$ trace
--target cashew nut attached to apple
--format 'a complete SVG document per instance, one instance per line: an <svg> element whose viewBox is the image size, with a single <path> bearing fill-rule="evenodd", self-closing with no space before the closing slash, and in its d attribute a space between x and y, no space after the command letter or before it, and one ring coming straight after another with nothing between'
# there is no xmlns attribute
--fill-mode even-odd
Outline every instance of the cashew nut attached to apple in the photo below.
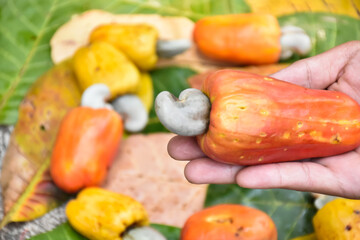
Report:
<svg viewBox="0 0 360 240"><path fill-rule="evenodd" d="M139 97L133 94L128 94L120 96L111 102L111 105L108 101L111 95L110 90L107 85L99 83L101 84L94 84L87 88L82 95L81 101L81 105L90 107L95 108L108 108L113 110L117 112L121 115L124 120L124 127L127 131L132 132L137 132L142 130L146 125L148 121L148 114L144 106Z"/></svg>
<svg viewBox="0 0 360 240"><path fill-rule="evenodd" d="M198 89L190 88L181 92L179 98L177 98L169 92L165 91L161 92L155 99L155 111L161 123L171 132L184 136L195 136L206 132L208 127L210 110L211 105L207 96Z"/></svg>

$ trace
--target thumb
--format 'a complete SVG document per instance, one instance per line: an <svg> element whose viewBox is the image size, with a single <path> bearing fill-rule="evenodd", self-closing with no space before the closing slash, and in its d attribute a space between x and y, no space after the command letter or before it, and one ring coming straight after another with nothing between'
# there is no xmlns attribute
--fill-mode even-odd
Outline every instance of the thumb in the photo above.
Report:
<svg viewBox="0 0 360 240"><path fill-rule="evenodd" d="M360 49L360 41L351 41L338 46L334 48L316 56L301 60L294 63L288 67L270 76L275 78L293 83L307 88L324 89L331 85L333 83L337 81L339 74L344 67L349 61L354 53Z"/></svg>

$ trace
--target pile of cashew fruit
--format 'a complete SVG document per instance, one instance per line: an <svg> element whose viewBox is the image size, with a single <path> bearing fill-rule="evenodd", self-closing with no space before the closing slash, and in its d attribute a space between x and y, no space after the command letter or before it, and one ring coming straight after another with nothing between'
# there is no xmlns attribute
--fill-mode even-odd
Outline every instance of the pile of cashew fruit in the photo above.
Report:
<svg viewBox="0 0 360 240"><path fill-rule="evenodd" d="M166 238L149 226L149 218L143 206L132 198L96 187L103 181L119 147L124 131L139 132L146 126L149 112L153 103L153 88L151 79L147 72L155 67L158 57L156 53L157 33L153 27L145 24L132 25L108 24L97 28L91 33L89 45L80 48L70 60L82 91L81 106L73 109L63 118L51 158L51 174L56 185L68 193L80 193L66 205L66 214L70 223L78 232L90 239L101 240L146 240L162 240ZM291 85L271 78L229 70L213 73L205 82L202 90L186 89L178 99L167 92L159 94L156 101L156 111L161 121L170 131L187 136L196 136L203 151L213 159L234 164L260 164L277 160L284 161L317 156L320 151L313 149L306 152L311 155L293 155L307 143L299 140L299 134L319 130L319 126L307 126L301 117L285 123L286 115L276 114L275 122L283 121L282 125L267 121L269 114L285 112L276 108L282 100L280 93L291 93L295 108L301 109L296 104L297 97L311 96L314 101L321 99L331 105L338 104L353 110L358 108L345 96L340 96L344 103L331 100L337 97ZM204 18L196 23L194 31L194 42L203 55L213 59L239 64L262 64L273 63L289 57L294 53L305 55L311 50L311 40L301 28L290 26L280 28L275 17L261 14L240 14ZM205 209L191 216L185 224L181 233L181 240L262 239L276 240L277 236L275 224L264 212L237 204L224 204ZM321 153L332 154L348 150L359 143L338 128L336 135L326 132L327 148ZM315 105L311 113L314 120L326 116L334 120L336 116L325 114ZM327 222L320 211L314 221L315 229L325 229L320 225ZM316 133L309 135L308 141L313 143L320 139ZM284 149L281 156L270 154L279 148L279 142ZM291 124L302 127L286 134ZM240 143L246 146L240 151L231 151ZM352 134L360 135L351 124ZM276 93L273 97L268 94L270 88ZM252 115L245 115L250 109ZM270 104L262 99L271 100ZM264 151L259 152L259 145ZM359 210L352 210L357 215Z"/></svg>
<svg viewBox="0 0 360 240"><path fill-rule="evenodd" d="M80 233L90 239L99 240L166 240L160 233L149 226L149 219L145 209L140 203L127 196L99 188L95 187L89 187L81 191L77 196L77 198L72 200L67 204L66 211L70 224ZM257 209L236 204L221 204L215 206L206 208L196 213L189 217L181 231L181 240L227 240L246 239L263 240L261 239L273 240L277 240L277 232L275 224L267 214Z"/></svg>
<svg viewBox="0 0 360 240"><path fill-rule="evenodd" d="M66 208L66 214L71 225L80 233L90 239L99 240L165 240L166 238L160 233L149 226L149 219L145 209L139 202L127 196L96 187L90 187L84 189L78 194L77 198L70 201ZM237 204L219 204L214 206L208 207L195 213L188 218L181 230L180 240L235 240L239 239L264 240L277 240L277 232L275 224L269 215L260 210L250 207ZM313 219L315 233L296 238L292 240L308 240L355 239L360 233L360 200L336 199L329 202L317 212Z"/></svg>
<svg viewBox="0 0 360 240"><path fill-rule="evenodd" d="M144 236L149 236L153 239L165 239L159 232L147 226L149 222L148 216L143 206L132 198L96 187L102 183L113 160L119 148L124 132L139 132L147 125L148 115L153 103L153 88L152 81L147 71L153 69L157 60L156 50L157 32L154 28L145 24L133 25L109 24L100 26L93 31L90 37L90 43L86 46L79 48L69 61L74 71L79 86L82 92L81 105L70 110L62 120L60 126L52 153L50 169L51 175L56 185L67 193L79 193L76 199L70 201L66 207L66 214L71 225L80 233L90 239L108 240L121 239L145 239Z"/></svg>
<svg viewBox="0 0 360 240"><path fill-rule="evenodd" d="M153 98L153 91L152 80L146 71L153 68L157 60L156 49L157 31L149 25L130 25L110 24L98 27L91 33L89 45L79 48L71 60L72 65L82 93L81 106L71 110L64 118L61 123L54 147L51 160L51 174L55 183L62 189L69 193L74 193L85 187L99 185L105 178L107 171L119 147L124 131L133 132L139 132L146 126L148 119L148 113L152 106Z"/></svg>
<svg viewBox="0 0 360 240"><path fill-rule="evenodd" d="M146 24L127 25L123 24L111 23L99 26L90 33L88 45L79 48L70 60L82 92L81 106L69 112L62 121L52 156L51 165L51 174L56 184L66 192L74 193L87 186L95 186L102 182L120 143L124 129L129 132L139 132L146 126L148 119L148 113L153 103L153 88L151 79L147 72L155 67L158 57L157 53L158 31L153 27ZM298 45L290 46L286 43L289 35L286 31L282 34L276 18L271 15L263 14L237 14L204 18L195 24L194 33L194 41L199 49L207 56L222 60L227 60L244 64L260 64L278 61L281 55L288 51L296 51L301 52ZM193 100L194 106L206 104L206 109L201 118L205 120L201 129L206 129L208 122L205 118L209 115L210 103L205 96L204 101ZM161 120L168 117L173 124L180 119L170 119L178 107L170 106L170 111L162 114L158 112ZM198 128L195 122L184 121L180 129L185 131L189 128ZM291 38L299 38L303 33L296 30L294 35L292 30ZM244 45L247 50L251 47L253 54L244 52ZM220 93L227 94L228 89L223 89ZM213 32L219 33L215 39L212 35ZM241 39L228 40L232 38L242 36ZM256 62L251 59L260 59L265 60ZM205 150L211 157L215 155ZM192 135L199 135L200 131L196 133ZM305 51L309 50L307 45ZM199 110L204 108L199 106Z"/></svg>

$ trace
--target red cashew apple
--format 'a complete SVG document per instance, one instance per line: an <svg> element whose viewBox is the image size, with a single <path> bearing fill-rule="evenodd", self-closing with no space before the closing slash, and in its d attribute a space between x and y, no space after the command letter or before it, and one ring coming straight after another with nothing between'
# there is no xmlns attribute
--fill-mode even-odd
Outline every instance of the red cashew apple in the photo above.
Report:
<svg viewBox="0 0 360 240"><path fill-rule="evenodd" d="M344 93L334 91L310 89L273 78L234 70L221 70L209 75L204 82L201 91L194 89L187 89L182 92L178 100L168 92L162 92L157 96L155 105L157 114L162 124L171 131L180 135L191 136L197 136L197 140L200 147L206 155L215 160L226 163L242 165L252 165L266 163L289 161L340 154L354 149L360 145L360 105Z"/></svg>
<svg viewBox="0 0 360 240"><path fill-rule="evenodd" d="M101 184L105 177L108 169L119 147L123 131L123 124L120 115L114 111L106 108L96 109L88 107L77 107L69 112L62 121L53 151L50 168L52 177L57 186L69 193L74 193L85 187L94 186Z"/></svg>
<svg viewBox="0 0 360 240"><path fill-rule="evenodd" d="M109 87L104 84L93 84L82 93L81 106L74 109L67 114L62 121L52 154L50 171L54 181L58 187L69 193L74 193L85 187L96 186L100 185L104 179L115 155L117 153L124 130L135 132L141 130L146 126L148 119L147 112L140 100L137 96L130 94L122 95L113 100L111 104L107 102L111 95Z"/></svg>

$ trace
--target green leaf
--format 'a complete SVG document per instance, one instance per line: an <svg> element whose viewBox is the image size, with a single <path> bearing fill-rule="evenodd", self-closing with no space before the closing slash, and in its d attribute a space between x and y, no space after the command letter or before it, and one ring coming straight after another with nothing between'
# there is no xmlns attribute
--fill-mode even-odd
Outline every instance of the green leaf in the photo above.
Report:
<svg viewBox="0 0 360 240"><path fill-rule="evenodd" d="M280 26L290 25L297 26L303 28L307 33L310 36L313 46L311 53L308 55L313 56L319 54L328 50L336 46L349 41L354 40L360 40L360 19L356 19L345 15L341 15L329 13L318 13L305 12L289 15L283 16L278 18ZM286 62L292 62L299 59L299 56L295 56L292 58Z"/></svg>
<svg viewBox="0 0 360 240"><path fill-rule="evenodd" d="M188 68L176 67L165 67L167 68L158 69L151 72L151 77L153 81L154 89L154 99L160 92L165 90L170 92L177 97L178 97L181 91L185 89L190 87L186 79L197 73L193 70ZM156 115L154 108L150 110L149 122L147 126L143 132L147 133L156 132L169 132L160 122Z"/></svg>
<svg viewBox="0 0 360 240"><path fill-rule="evenodd" d="M52 66L52 62L50 58L50 47L49 42L56 29L70 19L72 15L91 9L102 9L114 13L156 13L164 15L173 15L186 16L194 20L199 19L207 15L218 14L233 12L248 12L249 8L243 0L230 0L224 1L212 0L190 1L166 0L111 0L107 1L99 0L33 0L29 1L11 0L0 0L0 59L2 60L0 66L0 124L14 124L18 116L17 109L25 94L31 85L38 77Z"/></svg>
<svg viewBox="0 0 360 240"><path fill-rule="evenodd" d="M151 228L152 227L160 232L165 236L167 240L178 240L180 239L180 235L181 229L176 227L164 225L156 224L151 224Z"/></svg>
<svg viewBox="0 0 360 240"><path fill-rule="evenodd" d="M241 204L259 209L267 213L273 220L277 226L278 236L278 240L285 240L313 232L312 219L316 211L316 210L313 204L313 200L309 193L305 193L296 191L279 189L266 190L256 189L246 189L234 184L227 185L210 185L206 196L205 207L223 203L230 203Z"/></svg>
<svg viewBox="0 0 360 240"><path fill-rule="evenodd" d="M88 239L78 233L72 228L68 222L67 222L60 225L51 231L37 235L29 239L32 240L86 240Z"/></svg>
<svg viewBox="0 0 360 240"><path fill-rule="evenodd" d="M29 239L32 240L87 240L87 238L86 238L75 231L68 222L67 222L58 226L54 229L51 231L37 235ZM151 228L152 227L160 232L165 236L167 240L179 240L180 236L180 233L181 229L171 226L156 224L151 224Z"/></svg>

